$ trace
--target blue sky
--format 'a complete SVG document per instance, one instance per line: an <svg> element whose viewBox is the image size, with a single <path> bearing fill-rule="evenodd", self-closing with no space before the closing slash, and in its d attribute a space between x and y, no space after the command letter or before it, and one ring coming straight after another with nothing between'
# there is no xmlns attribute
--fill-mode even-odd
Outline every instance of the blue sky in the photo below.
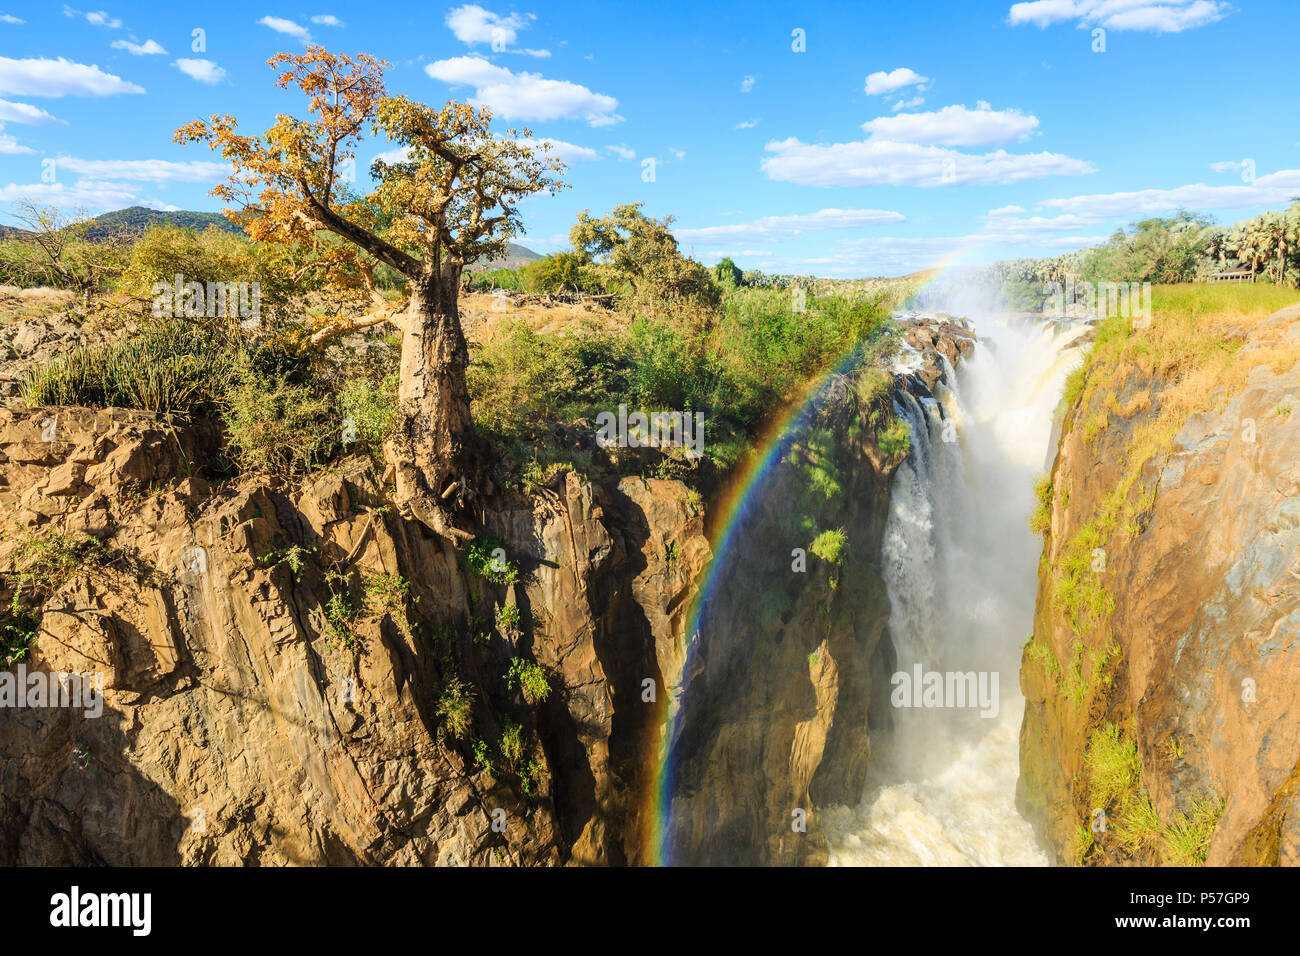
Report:
<svg viewBox="0 0 1300 956"><path fill-rule="evenodd" d="M1300 197L1297 38L1300 7L1294 0L1036 0L1032 2L811 3L608 2L447 4L334 2L116 3L89 6L18 2L0 9L0 213L19 197L97 212L133 205L218 210L208 191L221 174L217 156L171 142L176 126L213 113L233 113L248 133L266 129L277 111L301 112L301 99L274 87L267 57L315 42L341 53L365 52L390 61L389 89L431 103L463 98L492 105L501 126L526 126L556 142L573 188L526 203L524 244L543 252L561 248L576 212L644 200L651 215L674 215L682 244L707 263L728 253L744 268L838 276L893 275L947 261L979 262L1015 255L1050 255L1094 242L1135 218L1187 207L1230 222ZM378 140L359 151L363 166L389 146Z"/></svg>

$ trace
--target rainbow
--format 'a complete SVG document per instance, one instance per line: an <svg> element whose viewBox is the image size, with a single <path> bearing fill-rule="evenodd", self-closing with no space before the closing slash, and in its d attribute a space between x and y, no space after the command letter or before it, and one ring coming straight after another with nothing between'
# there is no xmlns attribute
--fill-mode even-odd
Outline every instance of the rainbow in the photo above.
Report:
<svg viewBox="0 0 1300 956"><path fill-rule="evenodd" d="M729 564L739 536L737 532L777 463L785 456L800 433L802 423L809 417L818 396L853 361L856 345L826 371L806 384L756 442L755 449L714 506L714 553L686 618L685 635L689 636L682 672L678 677L680 691L678 711L665 719L657 753L652 753L648 807L644 814L643 846L647 847L650 866L671 866L668 843L673 774L670 752L684 709L692 666L699 645L697 639L707 610L723 576L718 571ZM937 282L969 249L964 246L944 256L917 291L922 291Z"/></svg>

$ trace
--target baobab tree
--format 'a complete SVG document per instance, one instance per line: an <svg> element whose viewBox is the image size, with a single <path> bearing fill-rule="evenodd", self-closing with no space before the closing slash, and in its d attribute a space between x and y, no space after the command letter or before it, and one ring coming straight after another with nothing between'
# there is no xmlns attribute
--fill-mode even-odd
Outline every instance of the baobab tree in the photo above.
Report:
<svg viewBox="0 0 1300 956"><path fill-rule="evenodd" d="M472 424L466 378L468 352L457 309L463 267L479 258L500 256L521 227L517 204L524 196L561 189L563 165L529 130L491 132L491 111L452 101L438 110L386 92L382 70L388 65L362 53L353 58L312 46L303 55L278 54L269 60L281 88L297 86L307 98L308 119L281 114L262 136L241 135L231 115L195 121L176 131L177 143L205 142L232 164L232 174L212 192L230 204L225 213L255 240L310 247L312 268L321 269L332 285L367 291L375 307L371 313L319 331L316 339L389 320L403 331L398 408L388 454L396 476L397 504L436 532L461 539L469 534L457 525L469 513L483 478L485 458ZM399 147L396 162L376 161L369 170L376 186L364 195L353 190L356 148L367 134L384 136ZM406 278L406 306L395 308L375 289L374 268L381 261Z"/></svg>

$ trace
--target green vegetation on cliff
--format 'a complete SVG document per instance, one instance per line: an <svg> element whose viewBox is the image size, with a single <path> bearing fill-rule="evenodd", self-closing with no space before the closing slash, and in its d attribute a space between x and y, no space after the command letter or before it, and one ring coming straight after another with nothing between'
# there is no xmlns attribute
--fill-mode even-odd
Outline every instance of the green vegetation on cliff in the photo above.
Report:
<svg viewBox="0 0 1300 956"><path fill-rule="evenodd" d="M1127 860L1171 866L1204 866L1213 832L1225 805L1215 798L1196 798L1189 801L1186 811L1173 813L1168 823L1163 825L1143 785L1141 762L1133 736L1118 725L1109 722L1091 734L1085 754L1084 767L1087 810L1085 821L1078 826L1075 864L1085 865L1098 853L1117 853Z"/></svg>

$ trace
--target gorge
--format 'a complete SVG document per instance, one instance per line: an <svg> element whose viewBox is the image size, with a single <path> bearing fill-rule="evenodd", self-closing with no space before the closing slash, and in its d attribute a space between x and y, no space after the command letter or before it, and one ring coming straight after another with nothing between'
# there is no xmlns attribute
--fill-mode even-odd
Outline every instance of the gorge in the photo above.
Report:
<svg viewBox="0 0 1300 956"><path fill-rule="evenodd" d="M1 500L13 519L0 558L14 568L26 532L93 540L84 562L48 594L28 669L105 673L104 718L88 722L64 710L14 710L0 726L0 861L7 863L1104 865L1131 862L1295 863L1300 829L1294 804L1300 743L1292 723L1300 541L1300 425L1292 411L1300 310L1228 328L1243 381L1195 381L1144 360L1143 341L1178 330L1056 320L971 306L899 315L900 350L889 373L847 361L811 386L739 484L703 503L678 480L630 476L589 481L561 472L531 493L502 493L484 521L518 575L493 577L442 540L388 512L370 463L359 458L289 490L253 477L218 489L193 471L206 439L150 413L66 408L0 410ZM469 687L475 737L447 737L439 711L451 683ZM896 706L890 695L914 674L944 676L943 706ZM341 631L333 610L343 573L370 595ZM507 679L526 659L548 674L550 694ZM1122 791L1098 791L1101 761L1121 762ZM481 741L518 740L510 758L484 758ZM907 423L905 442L887 432L894 419ZM1160 443L1134 446L1160 422Z"/></svg>

